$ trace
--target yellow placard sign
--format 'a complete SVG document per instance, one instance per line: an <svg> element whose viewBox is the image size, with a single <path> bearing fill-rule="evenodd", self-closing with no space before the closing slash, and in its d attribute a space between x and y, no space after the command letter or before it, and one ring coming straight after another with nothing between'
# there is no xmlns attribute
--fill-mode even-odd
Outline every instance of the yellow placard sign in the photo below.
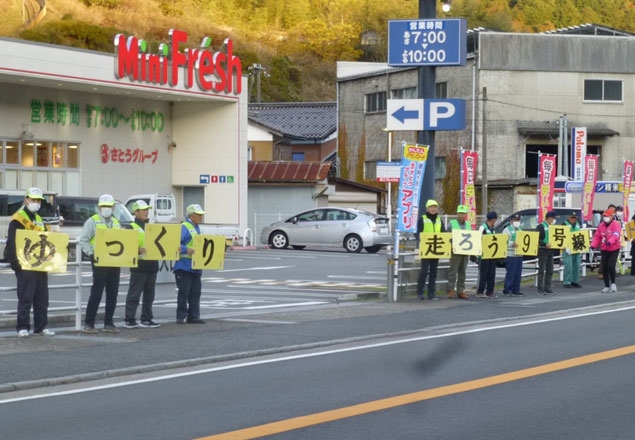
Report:
<svg viewBox="0 0 635 440"><path fill-rule="evenodd" d="M625 224L625 228L626 236L628 240L635 240L635 220L633 220Z"/></svg>
<svg viewBox="0 0 635 440"><path fill-rule="evenodd" d="M451 255L451 241L452 233L421 233L420 236L419 255L421 259L430 259L449 258Z"/></svg>
<svg viewBox="0 0 635 440"><path fill-rule="evenodd" d="M516 234L516 242L518 246L515 249L515 254L519 256L537 256L538 252L539 238L539 231L518 231Z"/></svg>
<svg viewBox="0 0 635 440"><path fill-rule="evenodd" d="M452 230L452 250L454 254L461 255L466 255L481 256L481 232L472 230L460 230Z"/></svg>
<svg viewBox="0 0 635 440"><path fill-rule="evenodd" d="M26 270L59 273L66 273L67 265L68 244L69 238L68 234L17 229L15 241L17 258L22 269Z"/></svg>
<svg viewBox="0 0 635 440"><path fill-rule="evenodd" d="M146 260L176 260L180 259L180 252L181 224L147 224L145 228L145 239L144 243L145 253L143 257Z"/></svg>
<svg viewBox="0 0 635 440"><path fill-rule="evenodd" d="M503 233L504 234L482 234L482 259L499 259L507 257L507 244L509 236Z"/></svg>
<svg viewBox="0 0 635 440"><path fill-rule="evenodd" d="M194 252L192 256L192 269L223 269L224 265L225 249L225 236L195 235L193 244Z"/></svg>
<svg viewBox="0 0 635 440"><path fill-rule="evenodd" d="M102 267L137 267L138 262L139 242L139 232L135 230L121 229L111 229L97 228L95 238L95 266Z"/></svg>
<svg viewBox="0 0 635 440"><path fill-rule="evenodd" d="M570 227L563 225L550 225L549 228L549 234L548 241L552 249L562 249L566 248L570 238Z"/></svg>
<svg viewBox="0 0 635 440"><path fill-rule="evenodd" d="M590 238L588 230L581 230L579 231L571 232L569 236L569 241L566 248L571 249L572 254L587 252L590 247Z"/></svg>

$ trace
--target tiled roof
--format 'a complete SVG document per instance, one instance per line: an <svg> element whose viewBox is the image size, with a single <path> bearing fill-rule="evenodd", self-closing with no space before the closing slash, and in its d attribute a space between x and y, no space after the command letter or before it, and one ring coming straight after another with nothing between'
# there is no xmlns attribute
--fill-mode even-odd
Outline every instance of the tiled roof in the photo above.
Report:
<svg viewBox="0 0 635 440"><path fill-rule="evenodd" d="M315 183L324 181L327 178L331 163L311 162L285 161L266 162L264 161L250 161L248 164L248 182L253 183Z"/></svg>
<svg viewBox="0 0 635 440"><path fill-rule="evenodd" d="M248 120L276 133L281 136L297 139L307 139L320 141L326 139L337 130L337 109L336 102L317 102L313 103L249 103Z"/></svg>

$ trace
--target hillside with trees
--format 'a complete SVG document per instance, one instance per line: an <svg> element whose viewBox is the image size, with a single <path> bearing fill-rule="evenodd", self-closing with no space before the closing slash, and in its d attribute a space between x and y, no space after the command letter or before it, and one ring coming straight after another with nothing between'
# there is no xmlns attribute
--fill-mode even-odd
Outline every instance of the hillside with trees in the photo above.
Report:
<svg viewBox="0 0 635 440"><path fill-rule="evenodd" d="M217 47L228 37L234 39L234 53L241 57L245 71L253 64L261 64L268 74L261 76L262 101L326 101L335 99L335 61L386 61L387 20L417 17L419 0L386 1L382 0L21 0L0 0L4 25L0 30L2 36L111 52L115 34L121 33L146 39L152 48L167 40L169 28L183 29L189 33L192 47L199 45L202 37L213 37L213 46ZM451 13L438 12L438 18L461 17L468 19L468 28L482 27L511 32L539 32L586 23L596 23L635 33L635 0L453 0Z"/></svg>

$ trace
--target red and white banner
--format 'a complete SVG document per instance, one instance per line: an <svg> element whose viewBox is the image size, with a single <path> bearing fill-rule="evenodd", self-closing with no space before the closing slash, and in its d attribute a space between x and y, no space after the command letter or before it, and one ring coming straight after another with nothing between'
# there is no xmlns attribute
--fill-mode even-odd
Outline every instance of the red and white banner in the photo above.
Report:
<svg viewBox="0 0 635 440"><path fill-rule="evenodd" d="M584 180L582 196L582 216L584 221L592 221L593 217L593 204L596 186L599 167L599 160L597 155L587 155L585 158L585 165Z"/></svg>
<svg viewBox="0 0 635 440"><path fill-rule="evenodd" d="M538 221L539 223L543 221L548 211L552 210L555 184L555 179L557 171L556 164L556 155L539 154L538 185Z"/></svg>
<svg viewBox="0 0 635 440"><path fill-rule="evenodd" d="M477 172L478 151L467 151L461 150L461 204L462 204L468 207L467 221L471 223L474 229L476 226L476 206L475 183Z"/></svg>
<svg viewBox="0 0 635 440"><path fill-rule="evenodd" d="M633 161L626 160L624 161L623 178L623 202L624 214L623 221L626 223L630 221L630 216L628 202L630 194L631 187L633 176Z"/></svg>

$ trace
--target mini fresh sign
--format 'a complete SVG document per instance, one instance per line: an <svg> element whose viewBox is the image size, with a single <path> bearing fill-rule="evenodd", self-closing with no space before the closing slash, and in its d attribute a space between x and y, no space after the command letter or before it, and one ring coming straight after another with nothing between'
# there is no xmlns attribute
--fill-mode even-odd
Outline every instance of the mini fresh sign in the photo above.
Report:
<svg viewBox="0 0 635 440"><path fill-rule="evenodd" d="M171 29L169 33L171 42L167 44L163 43L159 45L159 53L155 54L147 53L148 48L145 40L131 36L127 38L122 34L117 34L114 41L115 49L115 77L120 80L126 78L135 81L153 84L168 85L173 88L179 84L180 67L183 75L185 88L193 88L195 80L199 89L205 92L217 92L232 93L236 95L241 93L241 84L242 68L240 58L233 55L233 42L229 39L225 39L221 50L213 52L211 46L212 38L204 37L198 49L185 48L183 52L179 50L179 46L187 43L188 35L185 31Z"/></svg>

